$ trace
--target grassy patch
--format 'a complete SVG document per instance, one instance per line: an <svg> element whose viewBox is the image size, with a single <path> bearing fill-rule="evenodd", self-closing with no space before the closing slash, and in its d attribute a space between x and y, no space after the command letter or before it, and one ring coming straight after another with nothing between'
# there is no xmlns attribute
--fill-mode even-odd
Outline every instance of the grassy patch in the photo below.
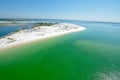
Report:
<svg viewBox="0 0 120 80"><path fill-rule="evenodd" d="M56 24L58 23L46 23L40 22L42 23L37 23L33 26L31 27L35 28L33 27L44 26L51 26Z"/></svg>

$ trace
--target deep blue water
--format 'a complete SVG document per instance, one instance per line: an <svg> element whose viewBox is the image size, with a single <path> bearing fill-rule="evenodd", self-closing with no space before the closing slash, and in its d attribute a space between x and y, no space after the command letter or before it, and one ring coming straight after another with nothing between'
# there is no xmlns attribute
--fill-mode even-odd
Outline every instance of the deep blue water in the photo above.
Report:
<svg viewBox="0 0 120 80"><path fill-rule="evenodd" d="M17 30L19 30L23 28L23 26L0 26L0 37L4 36L16 31ZM24 28L29 29L31 28L30 24L29 26L24 26Z"/></svg>

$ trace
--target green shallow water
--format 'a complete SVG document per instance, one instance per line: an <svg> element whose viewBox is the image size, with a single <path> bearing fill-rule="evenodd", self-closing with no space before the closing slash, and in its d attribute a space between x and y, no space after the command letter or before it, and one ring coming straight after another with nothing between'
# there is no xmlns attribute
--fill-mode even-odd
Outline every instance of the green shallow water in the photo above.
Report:
<svg viewBox="0 0 120 80"><path fill-rule="evenodd" d="M107 23L79 23L81 24L87 28L87 30L81 32L77 32L53 38L48 39L43 41L39 41L14 48L6 50L0 52L0 80L120 80L120 35L120 27L118 24L112 23L113 24ZM76 25L80 22L75 22Z"/></svg>

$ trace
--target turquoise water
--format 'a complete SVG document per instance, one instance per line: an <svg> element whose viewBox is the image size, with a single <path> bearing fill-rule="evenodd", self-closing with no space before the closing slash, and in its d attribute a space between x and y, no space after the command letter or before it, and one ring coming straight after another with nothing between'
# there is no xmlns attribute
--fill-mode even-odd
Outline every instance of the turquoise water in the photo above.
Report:
<svg viewBox="0 0 120 80"><path fill-rule="evenodd" d="M6 50L0 51L0 80L120 80L120 63L119 58L120 60L120 23L115 23L95 22L75 21L55 21L58 22L66 22L73 23L79 25L86 26L87 30L81 32L77 32L53 38L46 39L48 40L34 42L30 44L28 44L10 49ZM52 22L52 21L53 20L49 21Z"/></svg>

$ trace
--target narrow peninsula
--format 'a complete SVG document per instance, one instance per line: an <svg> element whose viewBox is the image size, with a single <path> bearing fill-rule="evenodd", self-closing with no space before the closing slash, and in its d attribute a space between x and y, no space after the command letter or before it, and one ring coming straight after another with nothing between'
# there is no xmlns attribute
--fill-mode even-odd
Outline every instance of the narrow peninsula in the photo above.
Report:
<svg viewBox="0 0 120 80"><path fill-rule="evenodd" d="M85 27L79 26L74 24L64 23L39 23L35 24L31 29L26 29L20 30L8 35L1 38L0 39L0 49L2 49L17 45L24 43L31 42L37 40L41 40L47 38L56 36L65 34L73 32L82 31L86 29Z"/></svg>

